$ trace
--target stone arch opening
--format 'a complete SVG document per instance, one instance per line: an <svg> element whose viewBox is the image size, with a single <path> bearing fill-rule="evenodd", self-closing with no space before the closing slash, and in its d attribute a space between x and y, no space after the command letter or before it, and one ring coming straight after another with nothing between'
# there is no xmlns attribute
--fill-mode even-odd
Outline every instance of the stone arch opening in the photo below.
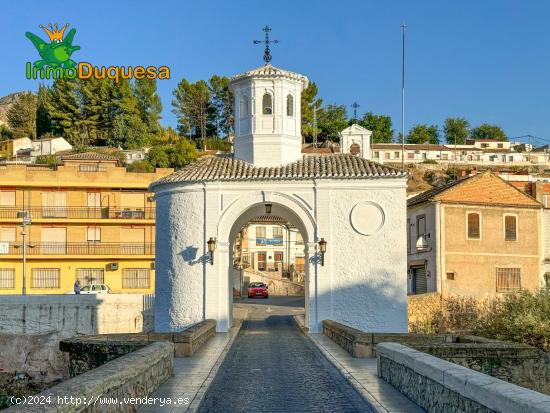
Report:
<svg viewBox="0 0 550 413"><path fill-rule="evenodd" d="M309 325L310 321L315 319L316 307L316 296L314 291L315 265L314 257L316 252L314 242L315 232L314 227L305 214L298 212L299 208L293 208L281 202L271 201L256 202L243 208L235 207L235 211L229 213L221 219L218 233L221 244L226 245L223 252L226 258L220 257L222 266L221 270L226 269L227 273L227 306L225 311L229 318L229 327L232 318L234 286L241 286L243 269L236 267L236 244L242 229L250 223L260 219L267 223L283 223L293 228L300 235L301 243L297 247L294 243L294 249L301 249L301 259L299 265L303 265L303 291L306 325ZM266 213L266 204L270 205L271 213ZM290 255L287 249L286 256L290 259ZM274 221L268 221L270 216Z"/></svg>

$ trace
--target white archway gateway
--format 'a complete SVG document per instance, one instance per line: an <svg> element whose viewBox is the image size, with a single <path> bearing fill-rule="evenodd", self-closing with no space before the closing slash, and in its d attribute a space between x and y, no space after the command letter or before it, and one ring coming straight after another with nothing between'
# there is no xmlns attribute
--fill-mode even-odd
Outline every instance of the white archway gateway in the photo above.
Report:
<svg viewBox="0 0 550 413"><path fill-rule="evenodd" d="M266 204L272 204L272 215L282 217L298 229L304 238L306 262L306 322L311 332L320 332L322 320L331 319L366 331L379 332L407 332L406 173L350 154L337 154L301 156L300 111L295 109L289 117L284 109L289 92L297 98L292 102L298 109L300 92L307 83L306 77L267 65L235 77L230 85L238 103L244 95L251 104L250 113L236 113L235 155L205 156L194 163L150 185L157 198L155 331L179 331L205 319L217 319L217 331L227 331L231 325L232 297L232 243L240 229L253 218L266 214ZM273 96L271 113L262 112L262 97L267 89ZM317 245L322 237L327 241L327 252L321 262ZM212 237L217 243L211 264L206 244Z"/></svg>

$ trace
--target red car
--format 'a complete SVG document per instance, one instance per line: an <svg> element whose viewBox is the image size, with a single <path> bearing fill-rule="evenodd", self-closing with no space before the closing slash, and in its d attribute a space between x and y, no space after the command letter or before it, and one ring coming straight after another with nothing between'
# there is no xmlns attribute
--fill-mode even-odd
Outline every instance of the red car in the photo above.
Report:
<svg viewBox="0 0 550 413"><path fill-rule="evenodd" d="M248 298L261 297L266 298L266 300L269 296L268 290L268 286L264 283L260 282L253 282L249 284L248 291Z"/></svg>

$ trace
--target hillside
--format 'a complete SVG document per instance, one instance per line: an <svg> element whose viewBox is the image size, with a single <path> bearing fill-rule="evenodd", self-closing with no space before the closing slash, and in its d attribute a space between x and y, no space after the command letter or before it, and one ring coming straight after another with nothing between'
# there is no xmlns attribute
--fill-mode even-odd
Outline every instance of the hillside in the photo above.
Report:
<svg viewBox="0 0 550 413"><path fill-rule="evenodd" d="M7 114L10 108L13 104L23 92L15 92L0 98L0 125L5 124L7 124Z"/></svg>

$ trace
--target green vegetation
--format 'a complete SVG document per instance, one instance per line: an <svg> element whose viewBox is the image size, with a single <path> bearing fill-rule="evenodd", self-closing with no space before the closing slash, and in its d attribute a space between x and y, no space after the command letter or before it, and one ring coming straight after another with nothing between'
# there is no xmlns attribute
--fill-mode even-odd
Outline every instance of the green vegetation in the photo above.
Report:
<svg viewBox="0 0 550 413"><path fill-rule="evenodd" d="M412 332L433 333L458 332L469 332L490 338L523 343L534 346L547 352L550 351L550 294L550 288L544 288L534 293L525 290L512 294L508 294L502 298L489 301L478 301L474 299L454 296L441 299L436 307L428 305L424 306L421 314L415 314L416 321L410 324L409 328Z"/></svg>
<svg viewBox="0 0 550 413"><path fill-rule="evenodd" d="M471 139L485 139L501 141L507 141L508 139L507 135L504 132L500 126L484 123L471 130Z"/></svg>
<svg viewBox="0 0 550 413"><path fill-rule="evenodd" d="M12 133L12 137L15 138L28 137L32 139L36 139L36 116L37 96L29 91L21 94L15 102L10 108L7 114L8 125Z"/></svg>
<svg viewBox="0 0 550 413"><path fill-rule="evenodd" d="M447 144L453 144L460 145L465 144L470 132L469 131L470 123L464 118L458 117L460 118L447 118L444 123L443 131Z"/></svg>
<svg viewBox="0 0 550 413"><path fill-rule="evenodd" d="M431 125L419 124L412 127L408 134L406 138L407 143L412 144L421 144L425 143L434 144L439 144L439 130L437 125Z"/></svg>

